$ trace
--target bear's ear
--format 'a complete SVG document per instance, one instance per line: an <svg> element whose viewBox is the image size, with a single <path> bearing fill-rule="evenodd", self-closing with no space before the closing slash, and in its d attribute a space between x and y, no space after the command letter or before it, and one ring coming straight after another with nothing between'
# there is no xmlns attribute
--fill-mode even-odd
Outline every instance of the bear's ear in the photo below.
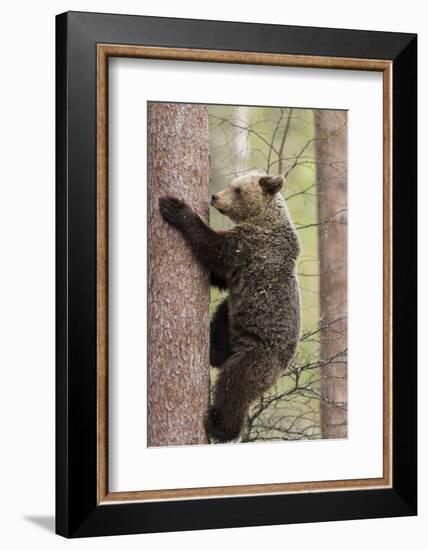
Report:
<svg viewBox="0 0 428 550"><path fill-rule="evenodd" d="M268 193L272 195L280 191L284 183L284 178L282 175L276 176L271 176L263 176L259 179L259 183L263 190Z"/></svg>

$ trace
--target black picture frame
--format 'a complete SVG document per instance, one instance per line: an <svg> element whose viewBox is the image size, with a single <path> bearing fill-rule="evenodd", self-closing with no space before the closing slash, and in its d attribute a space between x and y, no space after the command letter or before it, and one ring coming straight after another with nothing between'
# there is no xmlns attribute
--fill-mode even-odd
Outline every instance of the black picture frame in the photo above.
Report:
<svg viewBox="0 0 428 550"><path fill-rule="evenodd" d="M416 237L417 215L417 35L409 34L133 16L69 12L56 17L56 366L56 533L66 537L77 537L326 521L415 515L417 511L417 352ZM393 97L392 122L392 215L393 282L392 315L393 482L391 488L329 491L224 498L97 504L97 442L96 305L96 178L97 164L96 73L96 47L99 43L232 51L243 51L392 61Z"/></svg>

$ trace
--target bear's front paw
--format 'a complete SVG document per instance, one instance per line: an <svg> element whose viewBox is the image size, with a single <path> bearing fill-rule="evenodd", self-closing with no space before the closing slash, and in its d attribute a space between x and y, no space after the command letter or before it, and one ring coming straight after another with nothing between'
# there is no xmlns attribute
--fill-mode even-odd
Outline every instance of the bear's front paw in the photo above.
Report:
<svg viewBox="0 0 428 550"><path fill-rule="evenodd" d="M181 222L188 207L185 202L181 200L174 197L168 196L159 198L159 204L160 212L164 220L171 224L176 225Z"/></svg>

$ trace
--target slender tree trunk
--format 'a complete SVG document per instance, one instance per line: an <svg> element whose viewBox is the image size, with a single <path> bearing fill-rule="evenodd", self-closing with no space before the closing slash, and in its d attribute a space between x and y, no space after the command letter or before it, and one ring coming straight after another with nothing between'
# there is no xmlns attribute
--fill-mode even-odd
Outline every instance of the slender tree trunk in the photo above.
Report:
<svg viewBox="0 0 428 550"><path fill-rule="evenodd" d="M247 146L248 134L245 130L241 130L237 128L232 128L237 135L233 141L233 148L234 152L232 160L235 174L235 178L241 175L245 169L247 152ZM235 111L235 123L240 126L245 127L248 125L248 121L249 111L248 107L238 106Z"/></svg>
<svg viewBox="0 0 428 550"><path fill-rule="evenodd" d="M293 108L288 108L287 111L287 116L286 121L282 135L279 147L279 151L278 174L285 175L285 161L284 163L285 148L290 130L291 122L293 115Z"/></svg>
<svg viewBox="0 0 428 550"><path fill-rule="evenodd" d="M318 212L320 224L319 236L320 280L321 338L321 359L326 362L322 369L322 381L321 392L323 400L321 404L321 421L323 438L347 438L347 362L346 358L347 340L347 165L347 111L332 111L324 110L315 112L315 117L317 144L317 170L319 203Z"/></svg>
<svg viewBox="0 0 428 550"><path fill-rule="evenodd" d="M149 240L148 339L149 343L148 412L148 446L199 444L207 443L203 422L209 398L209 277L192 256L181 235L161 219L158 206L159 196L173 195L185 200L204 220L208 219L209 193L208 115L205 106L182 104L150 103L148 113L149 219Z"/></svg>

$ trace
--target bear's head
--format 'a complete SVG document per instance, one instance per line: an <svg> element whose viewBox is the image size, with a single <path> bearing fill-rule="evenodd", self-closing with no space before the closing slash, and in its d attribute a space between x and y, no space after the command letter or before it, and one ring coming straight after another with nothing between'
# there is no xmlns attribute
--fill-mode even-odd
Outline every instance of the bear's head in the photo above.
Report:
<svg viewBox="0 0 428 550"><path fill-rule="evenodd" d="M251 172L251 173L241 176L233 180L227 188L213 195L211 199L211 205L215 207L218 211L227 216L236 223L251 223L263 225L266 224L279 223L288 219L285 203L280 192L284 183L284 177L280 175L275 176L263 174L259 172Z"/></svg>

